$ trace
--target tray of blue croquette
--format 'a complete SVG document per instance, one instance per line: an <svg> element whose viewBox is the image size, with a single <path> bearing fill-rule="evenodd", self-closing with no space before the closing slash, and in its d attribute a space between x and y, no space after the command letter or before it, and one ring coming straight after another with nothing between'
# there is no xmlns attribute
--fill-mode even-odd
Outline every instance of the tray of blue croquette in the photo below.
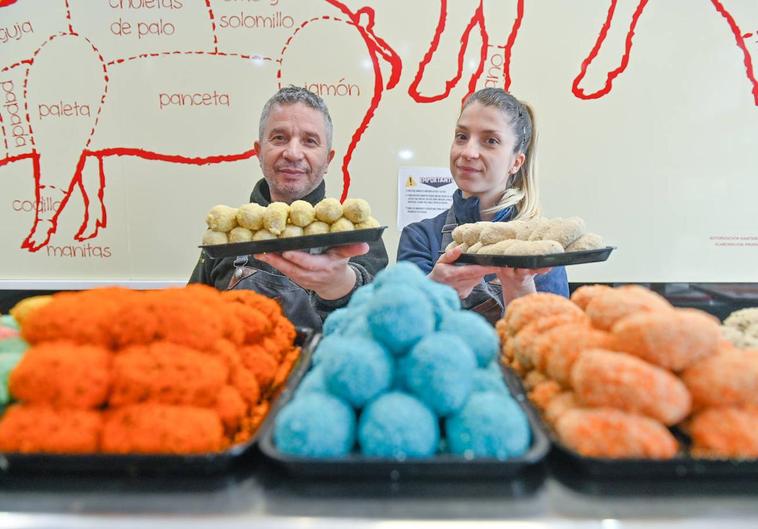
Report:
<svg viewBox="0 0 758 529"><path fill-rule="evenodd" d="M319 479L387 479L391 480L410 479L445 479L468 480L517 479L526 471L541 464L549 451L550 443L539 423L539 418L534 409L525 405L523 396L512 394L513 399L526 416L530 431L530 443L526 452L521 455L507 459L451 454L442 440L439 452L432 456L423 458L389 458L369 457L358 453L355 446L350 454L343 457L319 458L298 456L285 453L278 449L274 437L273 420L261 435L259 447L267 461L295 477ZM285 396L279 411L297 394L297 389Z"/></svg>
<svg viewBox="0 0 758 529"><path fill-rule="evenodd" d="M244 457L256 454L251 450L259 443L262 433L266 431L281 407L287 401L287 396L298 384L308 369L311 356L321 336L308 328L298 328L295 344L301 347L301 353L294 363L286 380L279 392L270 398L270 407L265 418L250 438L243 442L231 446L224 451L194 454L139 454L135 453L121 454L102 453L82 454L24 453L0 452L0 476L46 475L50 476L72 474L148 476L204 476L217 475L230 470L232 466Z"/></svg>
<svg viewBox="0 0 758 529"><path fill-rule="evenodd" d="M363 242L369 243L379 240L387 226L382 226L375 228L370 228L347 231L266 240L212 245L201 245L200 248L211 258L233 257L263 253L271 253L295 250L307 250L311 253L322 253L332 247Z"/></svg>
<svg viewBox="0 0 758 529"><path fill-rule="evenodd" d="M606 261L615 247L609 247L596 249L561 253L538 255L504 255L472 254L464 253L457 259L456 264L476 264L486 266L518 268L542 268L600 262Z"/></svg>
<svg viewBox="0 0 758 529"><path fill-rule="evenodd" d="M675 490L687 479L703 482L710 480L718 480L725 484L728 480L754 478L758 475L758 459L716 458L700 458L691 456L688 451L691 441L686 432L676 426L668 428L679 445L680 449L674 457L667 459L639 458L617 458L586 456L577 452L563 443L553 429L543 418L537 408L528 398L521 378L510 367L503 367L505 382L512 394L531 412L531 416L536 418L537 426L552 446L551 462L572 472L578 477L589 480L613 480L626 479L627 489L633 488L635 480L644 485L641 480L651 479L662 480Z"/></svg>

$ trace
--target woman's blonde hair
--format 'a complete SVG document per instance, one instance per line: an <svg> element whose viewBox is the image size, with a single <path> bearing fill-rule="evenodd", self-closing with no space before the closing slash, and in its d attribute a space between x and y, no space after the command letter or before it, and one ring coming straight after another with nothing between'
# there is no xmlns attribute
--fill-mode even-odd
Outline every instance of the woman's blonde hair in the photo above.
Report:
<svg viewBox="0 0 758 529"><path fill-rule="evenodd" d="M520 101L503 89L497 88L485 88L473 93L465 99L461 110L476 102L499 109L506 117L511 126L516 138L514 153L524 153L525 160L520 169L508 178L505 190L498 204L484 211L484 213L494 213L507 207L514 206L516 210L516 214L511 220L518 218L528 219L539 215L539 193L535 174L536 156L536 130L534 124L534 112L529 105Z"/></svg>

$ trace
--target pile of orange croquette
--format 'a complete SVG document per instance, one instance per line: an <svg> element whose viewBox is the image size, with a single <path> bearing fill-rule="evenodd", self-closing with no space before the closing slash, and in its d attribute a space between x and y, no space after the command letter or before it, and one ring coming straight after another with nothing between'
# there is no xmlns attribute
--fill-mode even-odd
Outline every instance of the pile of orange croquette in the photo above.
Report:
<svg viewBox="0 0 758 529"><path fill-rule="evenodd" d="M0 452L91 453L158 453L167 454L216 452L250 439L269 411L271 400L279 392L301 350L295 346L296 331L291 322L285 318L277 302L251 291L220 292L200 284L182 288L147 292L115 288L56 294L26 314L21 325L21 336L31 345L9 376L9 390L15 401L0 419Z"/></svg>
<svg viewBox="0 0 758 529"><path fill-rule="evenodd" d="M502 347L501 360L521 375L530 397L563 444L582 455L595 457L668 459L686 453L695 457L716 458L758 458L758 350L742 349L722 338L717 319L701 311L675 308L662 296L638 286L611 287L594 285L577 288L570 300L547 293L537 293L513 301L497 325ZM672 426L687 434L691 441L683 446L672 433Z"/></svg>

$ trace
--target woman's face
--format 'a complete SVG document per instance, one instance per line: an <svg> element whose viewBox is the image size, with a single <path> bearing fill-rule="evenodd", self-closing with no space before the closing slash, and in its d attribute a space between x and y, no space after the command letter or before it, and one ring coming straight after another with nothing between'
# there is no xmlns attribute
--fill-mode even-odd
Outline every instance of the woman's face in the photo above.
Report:
<svg viewBox="0 0 758 529"><path fill-rule="evenodd" d="M467 196L474 196L496 203L505 191L507 182L510 175L517 172L525 160L524 153L514 153L516 138L511 126L502 112L497 107L485 106L478 102L474 102L463 110L456 125L455 134L450 153L450 168L458 188Z"/></svg>

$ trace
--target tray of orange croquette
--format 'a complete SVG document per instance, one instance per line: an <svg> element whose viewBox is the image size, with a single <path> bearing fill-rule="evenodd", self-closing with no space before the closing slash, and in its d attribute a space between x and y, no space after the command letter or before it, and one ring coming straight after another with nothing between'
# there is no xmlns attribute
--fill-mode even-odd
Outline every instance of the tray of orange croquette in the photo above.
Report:
<svg viewBox="0 0 758 529"><path fill-rule="evenodd" d="M557 433L545 419L536 406L527 396L522 379L509 367L504 367L504 376L506 383L516 399L523 403L536 419L536 426L549 440L552 446L551 459L558 467L575 473L585 479L602 479L616 480L620 478L629 479L632 484L635 478L642 480L649 479L660 480L669 485L679 480L721 480L733 478L738 480L758 477L758 459L750 458L741 459L737 458L697 457L690 453L691 440L685 429L676 426L668 428L679 448L674 456L666 459L593 457L581 454L561 441Z"/></svg>
<svg viewBox="0 0 758 529"><path fill-rule="evenodd" d="M100 475L169 475L198 476L218 474L227 470L259 442L260 434L265 431L281 406L286 396L297 384L307 369L310 357L319 337L310 329L298 328L289 371L280 385L269 388L263 402L250 412L252 434L245 440L227 447L221 451L198 453L175 454L167 453L48 453L0 452L0 475L80 474L84 473Z"/></svg>
<svg viewBox="0 0 758 529"><path fill-rule="evenodd" d="M541 255L495 255L462 253L455 263L468 264L475 264L486 266L533 269L601 262L606 261L615 247L608 247L596 249Z"/></svg>
<svg viewBox="0 0 758 529"><path fill-rule="evenodd" d="M312 253L322 253L331 247L364 242L370 243L379 240L387 226L354 230L274 239L256 241L209 245L201 245L200 248L211 258L235 257L237 256L279 252L295 250L308 250Z"/></svg>

